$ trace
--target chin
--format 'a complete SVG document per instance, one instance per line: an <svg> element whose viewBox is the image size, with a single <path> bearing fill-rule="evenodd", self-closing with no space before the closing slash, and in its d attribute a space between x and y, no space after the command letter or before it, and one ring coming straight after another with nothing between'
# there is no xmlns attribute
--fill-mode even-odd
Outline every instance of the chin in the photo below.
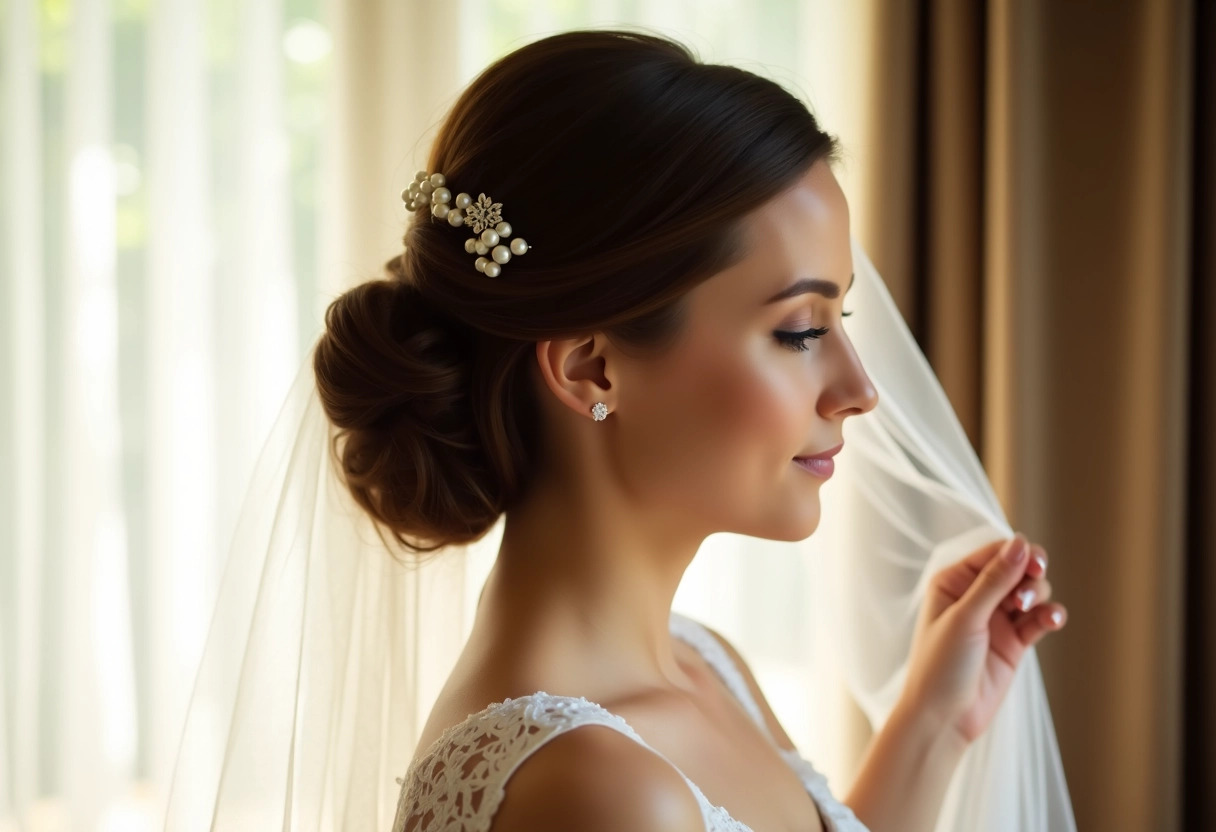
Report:
<svg viewBox="0 0 1216 832"><path fill-rule="evenodd" d="M789 542L800 542L810 537L819 526L821 516L817 498L813 507L804 503L796 513L790 515L787 522L772 526L768 529L766 534L758 535L767 539Z"/></svg>

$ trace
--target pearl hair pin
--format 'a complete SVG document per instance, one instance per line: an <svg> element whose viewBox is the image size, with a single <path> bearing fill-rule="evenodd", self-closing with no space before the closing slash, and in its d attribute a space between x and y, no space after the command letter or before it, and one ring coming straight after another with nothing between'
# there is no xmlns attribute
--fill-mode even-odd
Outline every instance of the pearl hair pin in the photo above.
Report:
<svg viewBox="0 0 1216 832"><path fill-rule="evenodd" d="M475 268L489 277L496 278L501 274L501 265L507 263L513 255L524 255L531 247L522 237L515 237L508 245L501 242L512 235L512 226L501 219L502 203L495 203L482 192L475 203L470 194L462 192L453 197L443 174L418 171L413 182L402 192L401 197L410 211L429 204L432 217L447 220L454 228L468 224L477 236L465 240L465 252L479 255L475 262Z"/></svg>

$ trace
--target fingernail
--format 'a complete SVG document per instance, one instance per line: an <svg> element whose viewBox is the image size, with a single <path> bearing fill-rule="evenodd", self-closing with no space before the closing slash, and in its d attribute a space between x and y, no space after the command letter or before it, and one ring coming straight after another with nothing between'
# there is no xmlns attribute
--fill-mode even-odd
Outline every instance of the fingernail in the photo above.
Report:
<svg viewBox="0 0 1216 832"><path fill-rule="evenodd" d="M1029 609L1035 597L1035 591L1029 588L1022 591L1017 594L1019 608L1024 611Z"/></svg>
<svg viewBox="0 0 1216 832"><path fill-rule="evenodd" d="M1036 555L1034 559L1038 565L1041 572L1045 573L1047 567L1046 560L1042 555Z"/></svg>
<svg viewBox="0 0 1216 832"><path fill-rule="evenodd" d="M1061 625L1064 619L1064 615L1063 612L1057 609L1052 612L1050 616L1052 623L1057 627Z"/></svg>
<svg viewBox="0 0 1216 832"><path fill-rule="evenodd" d="M1027 543L1025 538L1018 536L1006 554L1008 562L1015 565L1021 563L1025 558L1027 551Z"/></svg>

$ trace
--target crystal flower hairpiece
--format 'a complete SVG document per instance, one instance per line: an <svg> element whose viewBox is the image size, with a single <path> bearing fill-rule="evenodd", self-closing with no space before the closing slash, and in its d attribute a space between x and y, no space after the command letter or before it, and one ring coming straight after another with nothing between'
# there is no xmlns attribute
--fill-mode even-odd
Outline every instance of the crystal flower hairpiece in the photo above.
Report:
<svg viewBox="0 0 1216 832"><path fill-rule="evenodd" d="M465 252L478 255L475 264L476 270L494 279L501 274L501 265L507 263L513 255L523 255L532 247L521 237L513 238L508 245L501 242L512 235L512 226L501 219L502 203L494 202L482 192L475 203L469 193L456 194L454 201L443 174L418 171L413 182L402 191L401 198L411 212L429 203L433 217L447 220L450 225L458 227L467 223L477 236L465 240Z"/></svg>

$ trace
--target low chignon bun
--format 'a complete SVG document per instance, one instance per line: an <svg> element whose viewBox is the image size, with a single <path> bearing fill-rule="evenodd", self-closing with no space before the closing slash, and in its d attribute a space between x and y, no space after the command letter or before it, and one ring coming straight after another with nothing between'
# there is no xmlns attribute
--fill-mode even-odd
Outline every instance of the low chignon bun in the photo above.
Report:
<svg viewBox="0 0 1216 832"><path fill-rule="evenodd" d="M335 299L325 311L325 328L314 355L314 370L323 409L338 430L333 447L334 458L355 500L403 545L415 552L432 551L448 544L473 541L485 533L500 514L499 502L482 452L469 402L470 359L455 322L435 311L412 284L398 279L374 279L356 286Z"/></svg>

